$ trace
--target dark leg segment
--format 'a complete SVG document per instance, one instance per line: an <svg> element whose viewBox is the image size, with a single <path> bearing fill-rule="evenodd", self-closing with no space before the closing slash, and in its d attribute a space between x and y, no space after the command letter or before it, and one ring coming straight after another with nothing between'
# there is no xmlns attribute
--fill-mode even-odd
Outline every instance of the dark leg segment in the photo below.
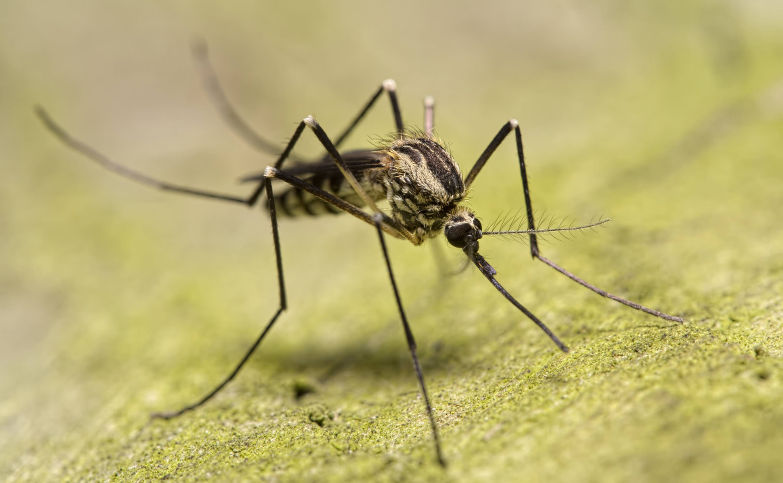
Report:
<svg viewBox="0 0 783 483"><path fill-rule="evenodd" d="M395 121L395 124L398 134L402 134L404 130L403 122L401 116L399 105L396 94L396 83L392 79L388 79L383 82L383 88L388 92L391 105Z"/></svg>
<svg viewBox="0 0 783 483"><path fill-rule="evenodd" d="M503 126L495 136L487 147L482 153L466 177L464 182L466 189L470 187L475 179L490 157L511 131L516 123L516 120L512 120L503 125Z"/></svg>
<svg viewBox="0 0 783 483"><path fill-rule="evenodd" d="M545 264L549 266L579 284L602 296L610 299L635 309L663 319L683 323L684 319L680 317L674 316L646 307L634 302L612 294L605 291L571 273L553 262L539 254L534 256Z"/></svg>
<svg viewBox="0 0 783 483"><path fill-rule="evenodd" d="M376 227L389 276L410 352L430 423L439 464L445 466L437 427L417 354L416 344L405 313L393 273L383 234L384 230L403 239L407 235L390 219L379 211L374 203L363 190L347 167L339 153L319 124L310 116L301 121L285 149L273 167L267 167L264 178L248 198L244 198L205 191L163 182L117 164L91 147L73 138L50 118L46 112L39 108L36 112L48 129L64 143L71 148L106 168L126 178L161 189L196 196L235 202L251 206L255 205L262 192L266 188L276 258L279 292L279 307L260 334L230 374L202 398L175 411L151 414L151 418L170 419L195 409L209 401L234 379L267 335L287 305L275 201L272 186L272 178L276 177L294 186L304 189L326 201ZM363 198L376 214L369 216L358 208L294 176L289 175L277 169L291 153L305 126L310 127L359 196ZM396 110L397 126L401 128L401 121ZM393 105L396 106L396 97L391 96Z"/></svg>
<svg viewBox="0 0 783 483"><path fill-rule="evenodd" d="M304 121L301 121L289 141L285 149L274 165L275 169L280 169L282 165L289 155L302 133L305 127ZM262 193L266 184L265 182L261 181L255 190L248 199L248 205L253 206Z"/></svg>
<svg viewBox="0 0 783 483"><path fill-rule="evenodd" d="M279 145L262 137L252 129L249 125L238 113L228 99L210 62L206 43L198 39L193 45L193 52L202 74L207 92L223 118L234 131L249 144L260 151L276 155L279 151ZM375 92L349 125L336 139L334 145L338 148L364 117L384 91L388 93L394 118L396 130L400 135L403 131L403 124L396 94L396 82L387 78ZM290 152L288 158L301 162L306 161Z"/></svg>
<svg viewBox="0 0 783 483"><path fill-rule="evenodd" d="M202 197L245 204L247 200L236 196L195 189L158 180L118 164L88 145L72 137L60 126L53 121L46 111L37 106L35 112L47 128L66 145L109 170L134 181L164 190Z"/></svg>
<svg viewBox="0 0 783 483"><path fill-rule="evenodd" d="M440 465L445 467L446 463L442 453L438 429L434 416L417 354L417 346L403 307L392 269L390 259L381 227L382 218L377 213L374 218L375 224L393 291L403 326L407 342L412 359L415 371L424 400L427 413L431 426L437 458Z"/></svg>
<svg viewBox="0 0 783 483"><path fill-rule="evenodd" d="M74 138L52 120L44 110L38 107L36 113L48 129L67 146L105 168L133 181L163 190L194 196L238 203L251 207L256 204L266 185L265 181L261 179L256 189L246 198L187 187L164 182L133 170L117 163L88 145ZM324 131L310 116L309 117L300 122L283 152L276 162L270 176L282 179L299 188L306 190L339 208L359 218L369 224L373 224L371 217L360 209L300 179L277 170L287 158L307 125L309 124L318 138L333 157L338 166L348 179L360 195L367 196L358 184ZM385 217L383 225L386 232L398 238L406 238L405 234L399 230L390 218ZM376 206L371 201L370 206Z"/></svg>
<svg viewBox="0 0 783 483"><path fill-rule="evenodd" d="M331 199L332 195L319 189L300 179L282 172L277 171L273 168L267 168L265 175L265 183L270 206L270 214L274 212L274 198L271 187L271 179L275 177L292 185L306 190L328 202L335 203L336 207L346 211L365 221L369 220L376 228L381 246L384 259L401 319L416 374L425 403L426 410L430 423L438 461L440 465L445 466L445 460L442 453L439 435L418 357L416 343L405 313L393 273L383 231L393 228L392 221L380 212L370 216L362 212L360 216L353 211L361 211L352 204L348 207L341 205L347 203L338 198ZM285 307L285 295L283 289L282 268L277 231L276 217L274 218L273 233L275 237L275 245L278 256L278 272L280 277L281 295L281 308L275 318ZM182 412L201 405L230 381L259 342L259 340L231 375L205 398L194 406L185 408ZM302 122L307 122L312 127L311 122L320 129L310 117ZM334 158L339 165L340 158ZM325 136L322 130L315 133L321 132ZM182 414L178 412L173 415ZM328 150L328 145L324 143Z"/></svg>
<svg viewBox="0 0 783 483"><path fill-rule="evenodd" d="M362 109L343 132L337 137L334 143L334 147L339 147L342 143L365 116L373 105L384 91L388 93L395 122L395 127L399 135L403 132L403 124L400 110L396 94L396 83L390 79L386 79L371 97Z"/></svg>
<svg viewBox="0 0 783 483"><path fill-rule="evenodd" d="M355 177L351 172L347 165L321 126L309 115L302 122L309 126L335 162L338 168L357 194L361 197L365 204L375 213L380 213L380 211L374 202L361 187Z"/></svg>
<svg viewBox="0 0 783 483"><path fill-rule="evenodd" d="M345 130L339 135L333 144L330 140L328 144L335 149L330 150L327 146L327 151L334 157L333 150L335 152L361 121L385 90L388 94L394 116L394 122L398 135L402 134L403 130L402 119L396 93L397 85L393 80L387 78L383 83L373 94L361 110L351 122ZM275 164L275 168L281 169L283 165L282 160L289 158L302 162L300 158L292 158L290 151L286 154L285 152ZM242 178L243 180L250 179L254 179L260 175L255 174L251 174ZM264 188L263 183L259 187L258 196ZM322 143L324 142L321 136L318 136Z"/></svg>
<svg viewBox="0 0 783 483"><path fill-rule="evenodd" d="M266 185L269 204L269 211L272 228L277 270L278 277L279 297L279 307L259 336L230 374L212 390L196 402L188 405L176 411L160 413L152 413L151 418L171 419L201 406L207 402L219 392L236 376L266 336L283 311L287 309L287 302L282 262L282 258L278 227L276 215L276 209L271 184L271 179L268 178L263 181Z"/></svg>
<svg viewBox="0 0 783 483"><path fill-rule="evenodd" d="M465 179L466 188L470 186L489 158L512 130L514 129L515 135L527 217L529 230L535 230L535 226L528 180L526 170L521 132L517 120L512 119L502 127L478 159ZM536 233L529 233L530 241L531 256L549 266L579 284L600 295L640 311L668 320L679 322L683 322L682 318L666 314L657 310L649 308L615 295L609 293L585 281L541 255L538 247Z"/></svg>
<svg viewBox="0 0 783 483"><path fill-rule="evenodd" d="M176 411L152 414L153 418L171 419L201 406L212 398L236 376L263 340L286 307L286 297L275 202L271 184L272 178L276 177L296 187L306 190L339 208L399 238L405 238L404 233L398 230L392 219L384 216L378 211L376 217L372 217L353 205L300 179L271 167L267 168L264 179L249 197L244 198L185 187L164 182L125 167L113 161L86 144L74 138L51 119L43 109L37 108L36 112L47 128L66 145L109 170L134 181L161 189L196 196L234 202L254 207L265 187L269 206L270 219L272 226L280 295L280 305L261 333L231 373L212 390L199 400ZM300 122L285 149L274 165L279 168L291 152L307 125L311 128L358 194L369 200L368 204L378 210L350 172L333 144L318 123L309 116ZM416 367L419 366L413 348Z"/></svg>
<svg viewBox="0 0 783 483"><path fill-rule="evenodd" d="M561 267L552 261L546 258L541 255L538 247L536 235L531 232L530 239L531 256L538 259L544 263L577 283L602 296L610 299L632 308L666 320L676 321L682 323L683 319L680 317L674 316L652 309L618 296L609 293L582 279ZM514 121L514 128L524 195L529 229L534 230L535 227L528 181L526 171L521 131L516 121Z"/></svg>
<svg viewBox="0 0 783 483"><path fill-rule="evenodd" d="M284 181L294 187L301 189L310 193L338 209L350 214L363 221L374 226L373 216L365 212L360 208L346 201L303 180L284 171L279 171L272 168L267 168L264 176L277 179ZM403 239L407 238L399 231L394 220L385 215L381 214L383 221L382 226L383 230L396 238Z"/></svg>
<svg viewBox="0 0 783 483"><path fill-rule="evenodd" d="M515 132L516 144L518 155L523 186L523 195L524 197L529 230L534 230L535 226L531 199L529 191L529 187L525 164L523 147L521 133L518 123L514 119L513 125ZM535 258L539 257L539 251L537 243L537 237L534 232L529 235L530 242L531 256Z"/></svg>
<svg viewBox="0 0 783 483"><path fill-rule="evenodd" d="M466 253L482 273L502 295L518 309L538 326L555 344L562 352L569 352L568 347L539 319L531 312L514 298L495 278L496 270L479 254L468 250Z"/></svg>
<svg viewBox="0 0 783 483"><path fill-rule="evenodd" d="M36 107L36 113L47 128L59 139L70 148L80 153L108 170L133 181L163 190L194 196L238 203L253 207L264 190L265 183L262 179L258 185L251 195L245 198L233 195L213 192L165 182L146 175L117 163L90 146L73 137L60 126L54 122L47 112L40 107ZM288 157L306 125L305 121L301 121L286 147L274 165L278 169Z"/></svg>

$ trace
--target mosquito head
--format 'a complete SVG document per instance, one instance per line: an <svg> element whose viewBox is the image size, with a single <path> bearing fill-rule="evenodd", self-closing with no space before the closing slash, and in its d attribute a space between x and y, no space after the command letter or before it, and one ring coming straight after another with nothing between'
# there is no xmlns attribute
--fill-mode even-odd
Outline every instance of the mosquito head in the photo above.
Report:
<svg viewBox="0 0 783 483"><path fill-rule="evenodd" d="M474 214L467 210L463 209L458 209L448 220L445 224L444 229L445 236L450 244L464 250L468 250L474 253L478 251L478 241L482 236L482 226L480 220L477 219Z"/></svg>

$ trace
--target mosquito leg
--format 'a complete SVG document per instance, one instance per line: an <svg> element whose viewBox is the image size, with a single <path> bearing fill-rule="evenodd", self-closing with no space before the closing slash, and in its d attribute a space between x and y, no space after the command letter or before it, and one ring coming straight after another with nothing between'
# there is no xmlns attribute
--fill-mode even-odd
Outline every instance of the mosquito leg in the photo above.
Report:
<svg viewBox="0 0 783 483"><path fill-rule="evenodd" d="M405 313L396 283L382 229L382 218L379 214L375 214L374 219L382 251L395 299L403 326L407 342L420 388L425 404L427 415L429 419L431 427L438 463L445 467L446 463L442 453L437 424L434 418L432 408L417 353L417 348L416 343Z"/></svg>
<svg viewBox="0 0 783 483"><path fill-rule="evenodd" d="M276 178L288 183L293 187L306 190L328 203L334 203L334 206L367 221L363 216L367 217L375 227L378 233L384 258L400 315L417 377L425 402L428 417L431 425L438 463L445 467L445 461L442 454L439 435L417 354L415 341L406 317L393 273L383 232L394 230L394 222L379 212L369 215L362 213L363 217L351 210L361 211L356 207L296 177L269 166L265 171L265 183L270 205L270 214L274 206L274 201L271 189L271 179ZM282 287L282 266L278 257L278 267ZM310 121L309 125L319 126L309 117L302 122ZM400 233L392 231L391 234L400 238L404 238ZM279 250L279 243L275 237L276 250ZM324 143L328 150L331 145ZM354 207L349 209L345 205ZM314 129L317 135L320 132ZM214 392L220 389L220 385Z"/></svg>
<svg viewBox="0 0 783 483"><path fill-rule="evenodd" d="M380 215L382 219L382 229L393 236L400 238L405 238L416 244L417 242L411 233L401 227L392 219L380 211L374 201L361 186L346 164L342 156L318 122L314 120L312 116L307 116L299 124L295 132L275 166L269 166L264 170L263 178L276 178L284 181L295 187L309 192L327 203L356 217L369 224L374 224L372 216L366 213L357 206L348 202L293 175L277 168L282 163L293 148L305 127L309 127L335 163L337 167L355 192L371 210L375 214ZM262 181L254 192L247 200L247 204L252 206L257 200L266 184Z"/></svg>
<svg viewBox="0 0 783 483"><path fill-rule="evenodd" d="M521 132L517 119L512 119L505 123L478 159L465 179L466 188L470 186L489 158L513 129L515 134L516 144L523 187L523 193L529 230L534 230L535 226L528 180L526 170ZM541 255L537 242L537 237L535 233L529 233L531 256L537 259L579 284L600 295L640 311L668 320L679 322L684 322L681 317L673 316L644 306L626 299L609 293L582 279Z"/></svg>
<svg viewBox="0 0 783 483"><path fill-rule="evenodd" d="M279 289L279 307L249 349L228 376L203 397L194 403L185 406L178 410L170 412L153 413L150 418L157 419L171 419L201 406L211 399L225 387L229 382L233 380L258 347L269 332L281 314L287 307L287 302L282 261L281 247L279 239L279 233L274 200L271 184L271 179L267 178L265 181L269 206L269 212L272 229Z"/></svg>
<svg viewBox="0 0 783 483"><path fill-rule="evenodd" d="M438 240L432 240L430 243L431 247L432 255L441 278L445 279L449 274L449 268L447 263L447 259L442 246L438 243Z"/></svg>
<svg viewBox="0 0 783 483"><path fill-rule="evenodd" d="M424 125L425 133L430 139L433 135L434 125L434 99L431 95L424 98Z"/></svg>
<svg viewBox="0 0 783 483"><path fill-rule="evenodd" d="M439 437L430 402L417 354L415 341L404 311L392 270L391 264L383 233L388 225L393 225L393 222L383 215L372 200L358 183L331 141L319 124L309 115L302 122L311 128L316 136L331 156L346 179L356 192L373 211L372 221L378 233L384 258L403 325L407 341L422 394L424 398L427 412L432 429L438 462L445 467L445 461L442 454ZM282 176L286 173L268 167L264 175L270 177L275 176L285 180ZM310 187L310 192L318 196L314 187ZM289 175L294 180L298 179ZM404 231L400 233L405 235Z"/></svg>
<svg viewBox="0 0 783 483"><path fill-rule="evenodd" d="M254 206L263 191L265 183L262 179L251 195L247 197L241 197L233 195L192 188L185 186L162 181L126 167L114 161L87 144L73 137L52 119L46 111L39 106L35 110L37 115L48 130L67 146L110 171L133 181L163 190L194 196L233 202L246 205L250 207ZM298 126L283 152L278 159L274 166L280 166L290 154L306 125L303 120Z"/></svg>
<svg viewBox="0 0 783 483"><path fill-rule="evenodd" d="M207 44L202 39L198 39L192 43L192 52L202 76L207 93L223 119L234 132L251 146L261 152L277 155L280 151L279 143L264 138L254 131L246 121L238 113L225 94L215 70L210 62ZM304 159L292 154L288 157L295 161L304 161Z"/></svg>
<svg viewBox="0 0 783 483"><path fill-rule="evenodd" d="M138 172L117 163L85 143L73 137L53 120L45 110L40 107L36 107L35 112L47 129L68 147L97 163L106 169L131 180L163 190L168 191L243 204L247 204L247 200L237 196L196 189L180 185L164 182Z"/></svg>
<svg viewBox="0 0 783 483"><path fill-rule="evenodd" d="M87 144L73 137L59 125L42 108L36 107L36 113L46 127L65 145L108 170L133 181L166 191L206 198L237 203L252 207L256 204L266 184L263 178L250 196L242 197L192 188L162 181L126 167L114 161ZM296 187L307 191L336 207L356 217L369 224L374 224L371 215L364 212L358 207L310 184L305 181L271 167L268 168L274 177L281 179ZM281 165L290 153L306 126L307 119L300 122L285 149L278 159L275 165ZM385 217L383 225L386 232L398 238L407 238L401 230L391 218ZM325 133L318 128L328 143ZM331 149L336 152L332 145Z"/></svg>
<svg viewBox="0 0 783 483"><path fill-rule="evenodd" d="M539 319L531 312L514 298L495 278L496 271L480 254L470 251L465 251L469 258L501 294L519 310L537 325L555 344L562 352L569 352L568 347Z"/></svg>
<svg viewBox="0 0 783 483"><path fill-rule="evenodd" d="M404 129L399 106L396 94L396 84L392 79L387 79L378 88L345 130L338 136L333 144L335 150L339 147L361 121L385 91L389 97L394 118L397 134L401 135ZM260 178L262 174L253 173L241 178L244 180ZM282 169L282 163L280 161L273 166L278 169ZM327 152L327 157L331 154Z"/></svg>
<svg viewBox="0 0 783 483"><path fill-rule="evenodd" d="M183 194L244 204L253 207L262 193L265 185L264 179L260 180L257 187L249 197L243 197L192 188L162 181L126 167L114 161L87 144L73 137L51 118L47 112L41 107L36 107L36 113L46 128L68 147L100 165L104 168L130 180L166 191L176 192ZM304 119L299 124L283 152L274 165L280 167L290 154L306 125ZM373 223L368 218L366 223Z"/></svg>
<svg viewBox="0 0 783 483"><path fill-rule="evenodd" d="M538 259L542 262L579 284L602 296L610 299L635 309L664 319L683 323L683 318L670 315L615 295L609 293L582 279L561 267L552 261L542 256L538 247L536 235L531 232L530 239L531 256ZM523 188L529 230L535 229L529 186L526 170L521 132L517 122L515 120L514 125L515 136Z"/></svg>
<svg viewBox="0 0 783 483"><path fill-rule="evenodd" d="M435 262L443 279L460 274L470 265L470 259L465 260L465 262L462 266L455 270L448 267L446 258L440 245L433 240L431 244ZM425 134L432 139L434 130L434 98L431 96L426 96L423 101L424 107L424 126Z"/></svg>
<svg viewBox="0 0 783 483"><path fill-rule="evenodd" d="M287 182L293 186L306 190L325 201L375 226L380 235L384 254L405 329L418 378L426 401L427 408L435 439L439 462L443 463L437 431L426 391L411 332L404 314L392 273L382 232L385 231L399 238L405 238L405 233L401 231L391 219L382 215L372 201L362 189L321 127L309 116L300 122L289 142L275 165L280 165L290 153L301 135L305 127L309 126L333 158L344 175L360 196L366 199L375 212L375 216L368 215L357 207L296 177L269 166L265 172L265 177L256 189L248 198L244 198L185 187L164 182L127 168L113 161L88 145L74 138L51 119L43 109L37 108L37 114L47 128L66 145L109 170L134 181L161 189L196 196L235 202L251 206L255 205L265 187L267 192L277 267L280 300L279 307L255 341L229 375L198 401L175 411L151 414L151 418L170 419L197 408L204 404L216 395L236 376L264 339L287 306L275 202L271 182L273 177Z"/></svg>
<svg viewBox="0 0 783 483"><path fill-rule="evenodd" d="M203 77L207 92L221 115L228 125L242 138L249 144L261 152L275 154L279 153L279 144L262 137L251 128L245 119L241 117L229 100L210 61L207 44L201 40L196 40L192 47L193 53ZM396 94L396 84L392 79L388 79L378 88L345 130L338 136L334 144L338 148L342 143L365 116L384 91L388 93L394 118L397 132L402 134L403 124ZM306 160L290 152L288 158L297 162L302 162ZM274 166L280 169L283 164Z"/></svg>
<svg viewBox="0 0 783 483"><path fill-rule="evenodd" d="M342 143L365 116L380 96L385 92L388 94L394 118L396 131L401 134L404 128L402 120L396 92L396 83L391 78L383 81L381 86L377 89L368 101L349 125L336 139L334 143L335 147L339 147Z"/></svg>
<svg viewBox="0 0 783 483"><path fill-rule="evenodd" d="M311 116L307 116L302 120L277 164L273 167L266 167L264 174L265 178L277 178L283 180L296 187L305 190L338 208L349 213L370 224L375 224L371 217L356 206L345 201L311 184L277 168L287 154L293 147L305 126L309 127L335 163L340 172L356 193L371 210L374 214L381 215L383 230L399 238L408 238L413 242L412 235L400 227L389 217L381 213L374 201L361 186L328 136L318 122ZM252 197L259 195L264 186L262 182Z"/></svg>
<svg viewBox="0 0 783 483"><path fill-rule="evenodd" d="M295 188L301 189L310 193L325 202L371 225L374 225L373 216L365 212L359 207L344 200L328 192L284 171L279 171L272 167L267 167L264 174L264 177L278 179L287 183ZM389 217L382 215L383 219L382 227L385 232L399 239L407 238L398 225Z"/></svg>
<svg viewBox="0 0 783 483"><path fill-rule="evenodd" d="M332 158L343 175L356 193L371 210L374 214L380 214L381 212L378 208L375 202L366 192L357 181L333 143L318 122L314 120L312 116L308 116L301 122L310 128ZM385 217L384 222L388 221Z"/></svg>

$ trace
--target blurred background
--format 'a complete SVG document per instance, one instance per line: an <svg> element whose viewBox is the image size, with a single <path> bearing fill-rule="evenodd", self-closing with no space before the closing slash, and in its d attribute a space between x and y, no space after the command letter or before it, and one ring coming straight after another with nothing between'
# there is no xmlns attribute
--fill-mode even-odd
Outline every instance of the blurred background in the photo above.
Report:
<svg viewBox="0 0 783 483"><path fill-rule="evenodd" d="M257 131L283 145L302 117L311 113L331 135L342 129L384 78L396 79L405 125L421 127L423 97L436 98L436 129L465 173L506 119L517 117L524 132L535 210L581 223L606 215L614 220L609 226L543 247L557 261L601 286L657 308L687 315L697 329L768 324L766 353L779 358L780 287L782 232L776 209L783 205L783 141L783 4L774 1L426 2L140 2L76 0L62 4L5 0L0 3L0 472L14 479L256 475L301 477L305 460L328 475L375 475L373 455L415 450L428 462L429 438L373 231L347 216L281 222L290 309L251 365L215 404L194 416L202 426L143 426L147 413L184 404L209 388L237 360L278 303L270 231L263 211L157 192L108 173L61 145L39 122L32 109L39 104L74 135L129 167L171 182L244 195L237 179L274 161L249 147L226 126L210 102L189 49L194 39L204 39L228 97ZM651 448L627 434L625 449L605 430L542 445L535 439L488 440L495 412L469 411L470 399L448 399L520 377L524 368L556 356L546 339L516 315L475 272L443 280L430 249L392 241L390 248L445 433L447 453L473 455L463 477L495 476L524 465L529 479L592 475L666 475L666 462L685 475L713 475L712 459L741 454L725 470L738 477L765 458L753 449L743 454L720 434L714 446L689 433ZM505 285L573 346L607 340L618 327L630 330L659 322L611 305L530 261L526 245L510 240L487 240L481 245ZM251 438L248 424L288 427L313 410L292 400L291 385L316 385L331 413L363 420L373 411L389 411L390 433L347 444L325 460L309 454L323 442L311 435L282 437L284 446L260 458L182 460L187 445L190 457ZM523 207L512 143L501 148L477 181L469 203L485 223ZM394 130L387 99L382 99L346 145L361 148ZM604 457L587 457L562 441L607 448ZM318 145L305 133L299 153L318 155ZM760 437L752 448L781 449L780 441ZM460 266L460 256L439 240L449 265ZM383 468L409 470L403 456ZM354 468L353 451L371 463ZM679 447L701 448L678 460ZM172 439L184 445L168 459ZM562 450L549 461L545 449Z"/></svg>

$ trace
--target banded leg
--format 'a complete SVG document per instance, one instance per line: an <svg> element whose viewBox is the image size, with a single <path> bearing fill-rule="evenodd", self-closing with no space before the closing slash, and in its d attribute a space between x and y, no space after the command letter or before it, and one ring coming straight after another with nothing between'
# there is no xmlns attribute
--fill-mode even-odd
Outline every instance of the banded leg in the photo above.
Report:
<svg viewBox="0 0 783 483"><path fill-rule="evenodd" d="M513 119L504 124L485 150L481 154L465 179L466 188L470 186L490 157L513 129L514 132L522 181L526 212L529 230L535 230L535 225L525 163L521 132L517 119ZM668 320L679 322L683 322L682 318L661 312L612 294L584 280L561 267L557 264L541 255L537 242L536 233L529 233L531 256L547 265L579 284L602 296L643 312Z"/></svg>

